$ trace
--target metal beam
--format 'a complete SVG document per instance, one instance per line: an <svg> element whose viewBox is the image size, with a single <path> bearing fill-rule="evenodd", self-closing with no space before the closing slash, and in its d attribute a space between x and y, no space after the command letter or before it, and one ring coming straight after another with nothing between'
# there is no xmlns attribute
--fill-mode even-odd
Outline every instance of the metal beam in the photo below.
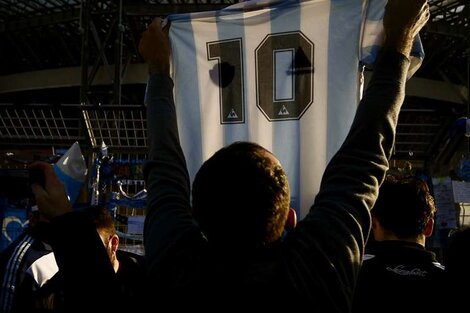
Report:
<svg viewBox="0 0 470 313"><path fill-rule="evenodd" d="M234 3L228 3L224 4L123 4L123 14L128 15L146 16L165 15L180 13L194 12L218 10L226 7ZM35 28L49 25L67 23L81 19L80 18L80 8L75 8L73 9L68 9L65 11L46 14L38 16L34 16L22 18L2 23L0 23L0 33L7 32L15 32L31 28Z"/></svg>
<svg viewBox="0 0 470 313"><path fill-rule="evenodd" d="M21 18L14 20L2 23L0 23L0 33L7 32L17 32L26 29L35 28L50 25L56 24L67 23L72 21L79 20L80 16L80 9L75 9L59 12L25 18Z"/></svg>
<svg viewBox="0 0 470 313"><path fill-rule="evenodd" d="M116 35L114 45L114 59L115 65L114 69L113 96L113 104L117 105L121 105L121 85L122 81L121 70L122 66L123 46L123 34L125 29L122 21L123 9L123 5L122 0L119 0L117 16L117 21L115 29L116 31Z"/></svg>
<svg viewBox="0 0 470 313"><path fill-rule="evenodd" d="M80 102L86 104L88 101L88 97L87 97L89 89L88 76L89 52L89 43L90 23L91 19L90 15L91 9L91 0L83 0L81 4L80 19L80 31L82 36L81 57L81 79L80 98Z"/></svg>
<svg viewBox="0 0 470 313"><path fill-rule="evenodd" d="M232 3L218 4L156 4L131 4L129 3L124 5L124 12L126 15L147 16L163 16L176 13L185 13L192 12L209 11L222 9L236 2Z"/></svg>
<svg viewBox="0 0 470 313"><path fill-rule="evenodd" d="M52 88L75 87L79 87L81 84L80 72L85 69L78 67L69 67L67 68L62 68L12 74L10 75L0 76L0 94L5 93L17 92L31 90L38 90ZM146 84L148 76L148 70L147 65L143 63L137 64L129 64L125 75L122 80L122 84ZM96 86L109 85L110 83L108 72L102 65L98 70L96 76L90 86ZM109 71L114 71L113 65L110 65ZM92 67L90 65L86 72L90 72Z"/></svg>

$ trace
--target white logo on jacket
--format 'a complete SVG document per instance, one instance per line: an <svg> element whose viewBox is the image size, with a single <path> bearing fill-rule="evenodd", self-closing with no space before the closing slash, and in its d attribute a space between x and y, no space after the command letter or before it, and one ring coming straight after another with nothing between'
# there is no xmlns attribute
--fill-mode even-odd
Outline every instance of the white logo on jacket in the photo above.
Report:
<svg viewBox="0 0 470 313"><path fill-rule="evenodd" d="M427 271L416 268L409 270L405 269L405 266L403 265L398 265L393 268L389 267L386 267L386 270L389 271L393 272L396 274L406 276L419 276L423 277L426 276L427 272Z"/></svg>

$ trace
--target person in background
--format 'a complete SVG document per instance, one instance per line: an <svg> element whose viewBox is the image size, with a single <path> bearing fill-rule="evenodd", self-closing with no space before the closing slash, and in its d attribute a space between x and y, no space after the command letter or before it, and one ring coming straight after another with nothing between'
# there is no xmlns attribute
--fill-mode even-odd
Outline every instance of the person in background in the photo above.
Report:
<svg viewBox="0 0 470 313"><path fill-rule="evenodd" d="M384 19L385 40L370 82L359 106L348 136L325 170L319 192L308 215L283 237L288 218L290 195L287 178L277 158L270 152L255 143L243 142L233 144L218 151L203 164L193 183L192 206L190 199L190 184L184 156L179 142L175 109L173 101L173 83L170 77L170 46L167 33L161 28L161 19L155 19L141 39L138 49L150 67L146 98L150 154L145 170L148 201L144 231L144 241L147 265L145 305L151 311L167 310L176 311L183 308L213 310L257 308L265 310L287 307L294 310L308 306L310 310L321 312L350 312L354 289L371 223L369 211L375 203L379 187L385 177L392 151L398 116L402 103L412 41L430 16L426 0L389 0ZM83 289L71 287L67 290L68 307L74 311L93 309L111 311L119 309L116 300L119 294L113 268L103 245L92 224L77 219L67 206L56 205L54 187L56 183L50 173L46 173L46 188L35 191L40 210L50 219L54 239L53 246L60 270L64 269L66 285L80 284Z"/></svg>
<svg viewBox="0 0 470 313"><path fill-rule="evenodd" d="M117 277L120 292L118 300L120 309L124 312L142 312L142 308L143 303L141 298L144 293L143 281L145 273L145 261L143 256L119 249L120 240L117 234L114 220L109 210L102 206L90 206L81 211L90 216L102 241Z"/></svg>
<svg viewBox="0 0 470 313"><path fill-rule="evenodd" d="M39 211L37 206L33 206L29 214L28 223L22 234L11 243L0 255L0 312L6 313L11 312L31 312L51 308L54 301L54 292L42 287L57 273L58 269L51 246L45 242L45 233L47 229L47 220Z"/></svg>
<svg viewBox="0 0 470 313"><path fill-rule="evenodd" d="M145 267L144 260L139 256L132 253L118 250L119 246L119 240L112 217L106 208L95 206L73 211L62 183L58 178L51 165L43 162L36 162L30 167L41 170L44 174L45 180L44 187L34 183L32 189L40 212L50 220L48 227L47 240L54 250L59 270L57 280L62 297L61 307L57 308L59 312L82 312L90 310L121 312L139 312L143 311L141 298L144 293L143 277L145 273Z"/></svg>
<svg viewBox="0 0 470 313"><path fill-rule="evenodd" d="M406 311L423 312L443 312L444 298L444 268L436 259L434 253L425 249L426 238L432 235L435 217L437 209L433 198L426 182L416 177L395 178L389 175L380 188L378 198L371 212L374 243L364 258L355 292L353 312L397 312L406 308ZM437 295L429 300L432 294Z"/></svg>
<svg viewBox="0 0 470 313"><path fill-rule="evenodd" d="M158 302L150 300L149 306L154 305L155 309L169 305L174 309L190 308L220 309L220 303L234 309L252 307L268 310L281 307L304 308L317 312L350 312L354 289L371 223L369 211L373 206L389 165L399 111L402 104L412 42L429 17L428 5L425 0L390 0L387 5L384 20L385 40L371 80L359 106L348 136L325 170L319 191L308 215L283 237L284 230L290 223L288 218L290 195L287 177L279 161L270 151L253 142L236 142L219 150L204 163L196 174L192 188L192 205L189 178L184 155L180 146L170 70L168 28L162 30L161 19L155 19L143 35L139 45L139 51L148 64L149 76L146 93L149 157L144 169L148 199L144 233L144 242L149 271L149 293L161 296Z"/></svg>

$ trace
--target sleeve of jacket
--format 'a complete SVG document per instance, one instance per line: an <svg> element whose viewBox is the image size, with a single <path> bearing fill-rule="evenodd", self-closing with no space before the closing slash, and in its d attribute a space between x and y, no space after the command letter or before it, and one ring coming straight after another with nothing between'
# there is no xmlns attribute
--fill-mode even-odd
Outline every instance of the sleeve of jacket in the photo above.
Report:
<svg viewBox="0 0 470 313"><path fill-rule="evenodd" d="M404 99L404 89L409 60L401 54L391 51L382 51L369 84L359 105L353 123L343 144L328 164L323 176L319 192L310 211L287 239L286 243L290 250L289 272L298 289L314 302L320 301L319 306L326 303L331 307L336 307L338 312L346 312L350 308L353 290L363 253L365 241L369 233L371 221L369 211L373 206L389 165L388 161L392 151L399 112Z"/></svg>
<svg viewBox="0 0 470 313"><path fill-rule="evenodd" d="M173 82L169 76L158 74L152 74L148 79L145 101L147 108L147 121L149 153L148 160L144 167L144 175L148 192L146 217L144 228L144 241L147 263L151 272L159 269L158 265L171 248L178 244L179 249L188 241L201 239L202 235L192 219L190 204L190 182L184 155L180 145L175 107L173 96ZM185 247L191 247L190 242Z"/></svg>

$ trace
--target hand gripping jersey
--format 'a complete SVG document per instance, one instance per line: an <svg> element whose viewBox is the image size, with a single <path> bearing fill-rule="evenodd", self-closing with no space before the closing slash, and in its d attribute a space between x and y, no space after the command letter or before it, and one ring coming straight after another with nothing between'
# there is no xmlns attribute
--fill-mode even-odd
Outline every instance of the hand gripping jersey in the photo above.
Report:
<svg viewBox="0 0 470 313"><path fill-rule="evenodd" d="M220 148L235 141L255 141L271 151L279 158L288 175L291 191L291 205L304 217L318 190L322 174L327 163L343 141L352 122L359 99L360 61L372 64L379 49L382 31L382 19L386 0L322 0L284 1L245 1L217 11L170 15L170 37L172 48L172 77L175 83L175 99L181 143L185 154L191 179L204 161Z"/></svg>

